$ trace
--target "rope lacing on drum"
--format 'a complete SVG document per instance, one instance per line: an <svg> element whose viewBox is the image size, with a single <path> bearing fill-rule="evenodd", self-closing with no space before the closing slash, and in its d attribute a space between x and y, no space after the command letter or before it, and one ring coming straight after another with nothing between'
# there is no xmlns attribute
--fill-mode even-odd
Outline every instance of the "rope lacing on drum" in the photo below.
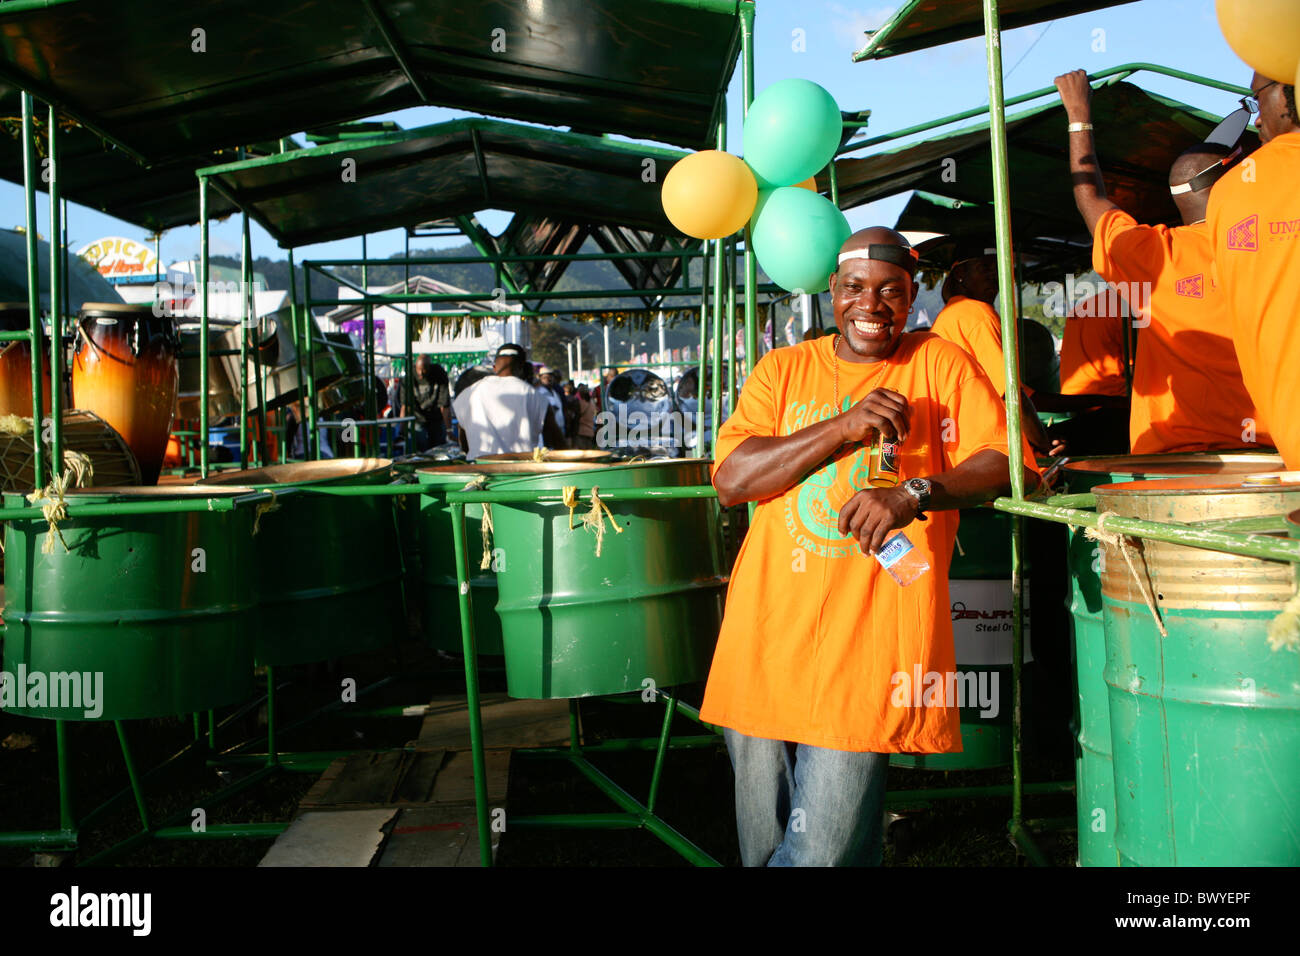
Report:
<svg viewBox="0 0 1300 956"><path fill-rule="evenodd" d="M492 538L494 530L490 503L485 501L482 505L483 511L480 528L482 547L482 553L480 563L480 570L490 570L492 563ZM463 491L482 490L486 487L486 478L481 476L464 485Z"/></svg>
<svg viewBox="0 0 1300 956"><path fill-rule="evenodd" d="M1117 548L1124 558L1132 577L1135 582L1162 637L1168 637L1168 632L1162 621L1149 592L1137 572L1131 556L1132 549L1128 542L1128 536L1115 532L1107 532L1104 527L1106 520L1112 517L1119 517L1118 513L1107 511L1098 515L1097 527L1085 529L1085 537L1089 540L1097 541L1105 546Z"/></svg>
<svg viewBox="0 0 1300 956"><path fill-rule="evenodd" d="M539 463L548 461L550 449L544 446L540 446L533 449L532 456L532 461Z"/></svg>
<svg viewBox="0 0 1300 956"><path fill-rule="evenodd" d="M264 515L279 510L280 507L276 501L276 491L272 488L267 489L271 500L257 503L254 508L254 517L252 531L254 537L260 531L260 521Z"/></svg>
<svg viewBox="0 0 1300 956"><path fill-rule="evenodd" d="M93 465L89 457L81 453L69 450L64 452L65 469L62 475L53 476L45 489L39 489L28 495L27 500L31 504L40 506L48 527L41 553L52 554L55 549L55 535L68 553L70 550L58 526L68 515L64 495L70 483L75 487L83 487L93 479Z"/></svg>
<svg viewBox="0 0 1300 956"><path fill-rule="evenodd" d="M607 505L599 498L597 485L591 489L592 506L590 511L583 518L583 528L596 534L595 557L600 558L602 550L605 531L605 517L607 516L615 533L621 533L622 529ZM562 486L562 501L570 510L570 530L575 530L573 523L574 512L580 501L579 493L576 486Z"/></svg>

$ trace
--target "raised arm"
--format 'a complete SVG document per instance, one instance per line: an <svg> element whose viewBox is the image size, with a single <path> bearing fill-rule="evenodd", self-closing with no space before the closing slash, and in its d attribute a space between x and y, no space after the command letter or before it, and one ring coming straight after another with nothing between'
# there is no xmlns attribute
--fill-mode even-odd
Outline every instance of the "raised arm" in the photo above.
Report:
<svg viewBox="0 0 1300 956"><path fill-rule="evenodd" d="M1069 132L1069 149L1071 177L1076 205L1090 233L1095 234L1097 223L1107 211L1119 208L1107 198L1104 182L1096 153L1091 124L1090 96L1091 88L1086 71L1080 69L1057 77L1055 83L1067 113L1068 122L1075 131Z"/></svg>
<svg viewBox="0 0 1300 956"><path fill-rule="evenodd" d="M713 481L720 502L725 508L743 502L764 500L781 494L796 484L846 444L864 442L876 429L889 439L906 438L909 427L909 408L906 398L895 391L881 388L875 390L845 413L816 423L786 436L752 436L739 445L725 460L716 473Z"/></svg>

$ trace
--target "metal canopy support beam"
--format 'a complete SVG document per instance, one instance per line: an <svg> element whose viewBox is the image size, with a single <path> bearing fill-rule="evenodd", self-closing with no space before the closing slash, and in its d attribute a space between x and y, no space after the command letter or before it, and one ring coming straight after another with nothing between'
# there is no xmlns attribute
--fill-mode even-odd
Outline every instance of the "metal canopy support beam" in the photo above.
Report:
<svg viewBox="0 0 1300 956"><path fill-rule="evenodd" d="M492 261L499 284L504 284L512 293L520 293L524 291L518 285L508 270L503 267L505 258L495 246L491 237L473 215L455 216L455 220L461 230L483 257ZM483 188L486 195L486 180Z"/></svg>
<svg viewBox="0 0 1300 956"><path fill-rule="evenodd" d="M1109 83L1119 82L1138 72L1150 72L1182 80L1237 95L1249 95L1250 89L1175 69L1145 62L1134 62L1088 74L1094 83L1105 80ZM981 106L969 109L889 133L842 145L836 151L837 156L911 136L985 114L990 108ZM1004 100L1003 107L1017 105L1057 93L1055 86L1042 88Z"/></svg>
<svg viewBox="0 0 1300 956"><path fill-rule="evenodd" d="M406 78L423 103L430 103L429 98L416 73L412 68L404 45L393 29L386 16L378 9L373 0L363 0L365 6Z"/></svg>
<svg viewBox="0 0 1300 956"><path fill-rule="evenodd" d="M485 159L480 138L479 129L475 126L470 129L470 136L483 195L484 201L490 209L491 197Z"/></svg>

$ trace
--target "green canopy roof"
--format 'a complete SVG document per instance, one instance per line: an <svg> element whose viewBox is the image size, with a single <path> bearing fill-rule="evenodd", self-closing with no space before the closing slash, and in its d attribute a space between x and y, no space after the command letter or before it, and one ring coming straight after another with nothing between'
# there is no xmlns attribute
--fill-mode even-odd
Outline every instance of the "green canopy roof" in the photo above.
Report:
<svg viewBox="0 0 1300 956"><path fill-rule="evenodd" d="M180 158L147 167L83 127L70 122L59 126L58 149L59 193L67 199L155 232L199 221L196 170L201 167L239 159L238 148ZM0 83L0 169L0 177L20 185L24 182L22 150L20 90ZM210 216L219 219L238 211L226 198L210 195ZM39 155L45 156L49 136L44 112L35 118ZM279 151L279 142L249 145L245 155L260 156ZM34 185L44 192L44 183L39 177ZM287 148L297 148L289 139L284 141Z"/></svg>
<svg viewBox="0 0 1300 956"><path fill-rule="evenodd" d="M451 218L490 208L553 217L564 222L603 223L675 235L660 205L659 183L685 152L486 119L466 119L205 169L214 187L251 213L283 247L320 242L437 219Z"/></svg>
<svg viewBox="0 0 1300 956"><path fill-rule="evenodd" d="M1015 210L1011 219L1016 251L1020 256L1020 278L1031 280L1044 275L1058 275L1063 271L1087 271L1090 267L1092 244L1081 228L1079 237L1064 237L1057 218L1042 216L1033 211ZM901 232L932 233L961 236L974 235L989 237L994 235L993 205L965 201L917 190L912 196L896 221L894 228Z"/></svg>
<svg viewBox="0 0 1300 956"><path fill-rule="evenodd" d="M855 61L893 56L985 34L982 0L909 0L878 30L868 33L868 43L853 56ZM1005 30L1127 3L1134 0L1002 0L998 4L1000 28Z"/></svg>
<svg viewBox="0 0 1300 956"><path fill-rule="evenodd" d="M477 3L454 0L208 0L200 6L167 0L11 0L0 5L0 76L154 163L414 106L435 105L636 137L698 148L707 146L740 49L739 0L559 0Z"/></svg>
<svg viewBox="0 0 1300 956"><path fill-rule="evenodd" d="M1219 119L1182 103L1147 92L1130 83L1118 82L1095 89L1092 100L1094 135L1109 198L1143 223L1176 223L1180 220L1168 191L1168 169L1179 152L1202 141ZM993 199L988 122L911 145L859 159L844 159L837 163L840 203L846 209L913 189L972 204L970 209L928 210L928 222L980 219L991 235ZM1068 166L1067 116L1058 101L1009 117L1007 127L1011 206L1017 244L1033 236L1090 245L1090 239L1075 207ZM1243 142L1248 152L1258 146L1257 134L1250 130ZM904 228L925 228L912 218Z"/></svg>

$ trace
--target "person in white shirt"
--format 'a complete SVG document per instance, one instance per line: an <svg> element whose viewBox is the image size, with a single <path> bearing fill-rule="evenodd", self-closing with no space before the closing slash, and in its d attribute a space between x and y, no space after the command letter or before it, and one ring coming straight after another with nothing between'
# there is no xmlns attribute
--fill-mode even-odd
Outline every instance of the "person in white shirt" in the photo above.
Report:
<svg viewBox="0 0 1300 956"><path fill-rule="evenodd" d="M549 401L528 382L532 372L525 351L520 345L508 344L497 349L494 365L494 374L481 379L454 399L453 408L459 424L459 441L470 459L475 460L485 455L529 451L541 444L554 448L564 447L563 437L551 419Z"/></svg>

